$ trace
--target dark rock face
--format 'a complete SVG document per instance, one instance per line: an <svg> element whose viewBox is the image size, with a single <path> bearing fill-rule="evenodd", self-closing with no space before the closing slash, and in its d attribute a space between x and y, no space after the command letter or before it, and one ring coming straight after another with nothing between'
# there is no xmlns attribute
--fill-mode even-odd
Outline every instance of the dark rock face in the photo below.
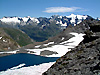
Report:
<svg viewBox="0 0 100 75"><path fill-rule="evenodd" d="M87 29L83 32L86 33L86 37L85 35L84 38L83 42L80 43L80 45L73 49L57 60L55 64L49 69L44 73L42 74L45 75L100 75L100 35L99 28L100 30L100 25L99 21L91 20L93 21L90 20L86 21L85 21L80 24L84 24L88 27L85 27L90 29L87 30ZM96 28L98 30L93 30L98 26L98 28ZM83 26L82 28L84 28L83 30L85 29Z"/></svg>

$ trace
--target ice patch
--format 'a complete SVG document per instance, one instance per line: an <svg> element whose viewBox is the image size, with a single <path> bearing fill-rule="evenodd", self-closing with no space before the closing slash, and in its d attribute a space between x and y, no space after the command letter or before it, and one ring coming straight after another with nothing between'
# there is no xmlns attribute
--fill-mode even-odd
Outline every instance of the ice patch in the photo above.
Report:
<svg viewBox="0 0 100 75"><path fill-rule="evenodd" d="M42 75L42 72L43 74L46 70L47 72L47 69L51 67L55 62L48 62L50 63L45 63L38 65L31 66L27 67L22 67L23 66L26 64L20 64L19 66L15 67L12 68L7 70L8 71L2 71L1 70L0 75ZM17 69L20 67L21 67L23 68Z"/></svg>

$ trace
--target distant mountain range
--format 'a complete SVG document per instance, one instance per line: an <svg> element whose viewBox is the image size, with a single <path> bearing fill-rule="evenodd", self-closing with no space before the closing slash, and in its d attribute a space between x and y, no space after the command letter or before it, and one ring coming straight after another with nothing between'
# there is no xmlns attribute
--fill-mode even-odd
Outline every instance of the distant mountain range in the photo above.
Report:
<svg viewBox="0 0 100 75"><path fill-rule="evenodd" d="M88 15L76 15L72 14L68 16L64 16L54 15L48 18L44 17L35 18L33 17L27 16L29 17L15 17L17 16L9 17L4 17L0 19L0 27L13 28L19 29L23 31L30 37L36 41L44 41L48 39L50 37L54 36L60 32L64 29L65 29L70 25L75 26L82 22L82 21L90 19L94 19L90 16ZM98 19L99 21L99 18Z"/></svg>
<svg viewBox="0 0 100 75"><path fill-rule="evenodd" d="M45 27L45 26L50 24L51 22L55 22L56 24L60 24L62 28L63 27L67 27L70 23L71 24L74 26L77 24L78 24L84 20L90 17L87 15L76 15L72 14L68 16L64 16L54 15L49 18L43 17L36 18L28 16L29 17L22 17L24 18L20 17L15 17L17 16L13 17L4 17L1 19L0 20L0 21L6 23L4 24L13 25L22 25L20 26L29 25L37 25L41 26L41 28Z"/></svg>
<svg viewBox="0 0 100 75"><path fill-rule="evenodd" d="M32 17L27 16L29 17L22 17L24 18L20 17L15 17L17 16L13 17L4 17L1 19L0 20L0 27L5 27L9 28L8 27L12 28L16 28L21 30L25 32L29 37L38 42L44 41L48 39L50 37L54 36L60 32L64 29L65 29L70 25L75 26L80 23L84 20L89 19L93 18L92 17L87 15L76 15L72 14L68 16L64 16L54 15L49 18L43 17L36 18Z"/></svg>

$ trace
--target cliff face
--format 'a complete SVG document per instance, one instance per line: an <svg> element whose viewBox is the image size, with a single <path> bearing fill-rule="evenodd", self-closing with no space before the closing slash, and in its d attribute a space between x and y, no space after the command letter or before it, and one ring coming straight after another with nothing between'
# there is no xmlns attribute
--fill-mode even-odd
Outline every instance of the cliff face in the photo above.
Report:
<svg viewBox="0 0 100 75"><path fill-rule="evenodd" d="M84 32L86 35L85 34L84 39L79 45L80 46L78 46L67 53L63 56L57 60L55 64L50 67L52 68L48 69L45 73L42 74L45 75L100 75L100 21L90 20L86 21L83 22L79 24L81 25L84 24L88 26L89 29L84 30Z"/></svg>

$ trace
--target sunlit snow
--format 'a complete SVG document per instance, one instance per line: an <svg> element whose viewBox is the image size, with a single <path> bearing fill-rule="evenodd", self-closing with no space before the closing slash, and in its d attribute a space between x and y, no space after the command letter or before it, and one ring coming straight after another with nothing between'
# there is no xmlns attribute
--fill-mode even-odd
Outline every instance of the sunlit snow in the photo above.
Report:
<svg viewBox="0 0 100 75"><path fill-rule="evenodd" d="M56 52L59 54L45 55L47 57L60 57L64 55L69 51L71 50L68 48L73 48L77 46L78 46L78 45L84 38L83 37L85 34L80 33L80 34L73 32L71 33L69 34L71 34L75 36L75 37L70 38L69 40L62 42L60 44L49 47L40 49L28 49L26 50L36 52L32 54L40 55L41 51L47 50Z"/></svg>
<svg viewBox="0 0 100 75"><path fill-rule="evenodd" d="M3 42L8 42L5 40L3 40Z"/></svg>
<svg viewBox="0 0 100 75"><path fill-rule="evenodd" d="M20 51L18 50L14 50L16 51L10 51L0 52L0 54L7 53L16 54L17 51Z"/></svg>
<svg viewBox="0 0 100 75"><path fill-rule="evenodd" d="M48 44L44 44L42 45L47 46L51 44L54 44L54 42L49 42Z"/></svg>
<svg viewBox="0 0 100 75"><path fill-rule="evenodd" d="M18 20L18 17L11 17L13 18L7 17L8 18L2 17L4 18L0 19L2 22L13 22L17 23L15 22L20 23L20 20Z"/></svg>
<svg viewBox="0 0 100 75"><path fill-rule="evenodd" d="M85 19L87 18L87 16L81 15L76 15L72 14L68 16L65 17L71 18L71 23L75 25L75 20L77 16L78 20L81 20L77 23L79 24L81 22L82 18Z"/></svg>
<svg viewBox="0 0 100 75"><path fill-rule="evenodd" d="M0 37L1 40L3 38L1 37Z"/></svg>
<svg viewBox="0 0 100 75"><path fill-rule="evenodd" d="M42 45L36 45L35 48L38 48Z"/></svg>
<svg viewBox="0 0 100 75"><path fill-rule="evenodd" d="M50 63L45 63L38 65L31 66L27 67L22 67L23 66L26 64L21 64L15 67L11 68L6 71L2 71L1 70L0 75L42 75L42 72L43 74L46 70L47 72L47 69L51 67L55 62L48 62ZM20 68L21 66L22 68ZM18 69L19 68L21 69Z"/></svg>

